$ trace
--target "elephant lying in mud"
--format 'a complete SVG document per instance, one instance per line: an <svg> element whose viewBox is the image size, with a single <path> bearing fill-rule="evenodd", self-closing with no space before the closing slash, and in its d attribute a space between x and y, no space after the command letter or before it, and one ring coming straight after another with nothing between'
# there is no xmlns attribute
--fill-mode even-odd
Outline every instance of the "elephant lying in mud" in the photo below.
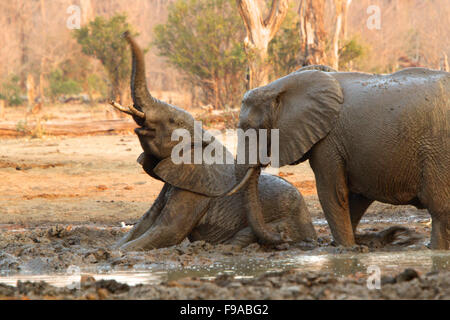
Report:
<svg viewBox="0 0 450 320"><path fill-rule="evenodd" d="M432 218L431 249L450 249L450 73L420 68L410 68L391 74L379 75L351 72L336 72L327 67L313 66L298 70L265 86L253 89L245 94L240 113L239 127L243 129L279 129L279 166L292 165L308 160L315 174L318 196L335 241L338 245L351 246L355 244L355 231L361 218L371 203L377 201L397 205L411 205L428 210ZM266 243L279 243L281 239L279 235L264 224L257 202L251 208L249 221L260 221L253 227ZM255 185L246 188L247 201L255 198L256 184L261 167L265 165L259 161L255 164L247 164L253 177L249 181Z"/></svg>
<svg viewBox="0 0 450 320"><path fill-rule="evenodd" d="M131 91L134 105L127 109L113 102L111 104L120 110L131 115L140 127L135 130L138 136L144 151L138 160L149 175L166 183L152 206L128 234L115 245L125 250L151 249L170 246L180 243L187 237L192 241L203 240L213 243L226 243L245 246L258 240L249 226L246 217L247 206L244 200L243 190L239 191L232 187L245 176L245 171L233 162L229 164L205 164L174 163L171 158L172 150L179 143L171 139L174 130L182 128L194 135L194 119L189 113L152 97L146 85L144 58L142 51L129 34L123 34L132 49L132 64ZM264 174L258 178L258 201L261 205L264 222L283 234L286 241L315 240L316 235L310 216L304 201L297 189L280 177ZM202 141L201 149L206 149L211 142ZM221 145L225 153L229 153L227 149ZM189 144L188 149L195 148Z"/></svg>

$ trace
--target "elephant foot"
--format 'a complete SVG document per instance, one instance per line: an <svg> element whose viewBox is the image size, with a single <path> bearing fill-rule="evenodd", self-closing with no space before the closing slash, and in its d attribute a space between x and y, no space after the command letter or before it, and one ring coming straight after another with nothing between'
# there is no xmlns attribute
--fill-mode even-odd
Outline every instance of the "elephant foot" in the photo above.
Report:
<svg viewBox="0 0 450 320"><path fill-rule="evenodd" d="M125 235L115 243L111 246L111 249L115 250L119 249L125 244L131 240L132 240L132 234L133 233L129 232Z"/></svg>
<svg viewBox="0 0 450 320"><path fill-rule="evenodd" d="M296 242L291 238L290 233L289 226L287 226L285 221L281 221L279 222L273 222L267 224L267 232L265 235L264 240L259 238L259 242L264 245L276 247L281 245L282 246L286 244L292 244Z"/></svg>
<svg viewBox="0 0 450 320"><path fill-rule="evenodd" d="M393 226L379 232L372 233L358 234L355 235L355 239L357 244L366 246L370 248L381 248L389 245L404 246L408 246L413 244L422 238L421 237L408 228L397 226Z"/></svg>
<svg viewBox="0 0 450 320"><path fill-rule="evenodd" d="M134 240L121 245L118 249L120 250L129 252L130 251L141 251L145 250L144 245L140 243L136 243L136 240Z"/></svg>
<svg viewBox="0 0 450 320"><path fill-rule="evenodd" d="M440 217L434 217L432 220L432 224L431 239L430 248L434 250L450 250L450 223L448 219L447 220Z"/></svg>

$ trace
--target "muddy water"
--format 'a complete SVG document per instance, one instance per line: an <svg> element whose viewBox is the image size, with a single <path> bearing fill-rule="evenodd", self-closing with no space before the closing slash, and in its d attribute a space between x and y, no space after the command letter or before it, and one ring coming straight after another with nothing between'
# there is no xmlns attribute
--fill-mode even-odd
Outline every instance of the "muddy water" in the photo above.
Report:
<svg viewBox="0 0 450 320"><path fill-rule="evenodd" d="M75 286L79 283L81 275L93 276L97 280L113 280L130 285L147 284L158 284L164 281L177 280L188 277L196 277L206 279L213 279L219 275L226 274L233 275L237 278L253 278L265 273L276 272L293 269L300 272L314 272L323 271L332 273L338 277L353 275L366 275L373 272L379 268L381 276L397 274L407 268L413 268L423 274L438 271L450 271L450 251L437 251L423 250L418 251L389 252L329 254L304 254L275 260L261 259L236 258L216 262L209 266L195 266L184 268L175 267L164 270L153 265L136 265L131 269L126 270L114 268L108 265L102 265L95 268L81 270L76 267L71 268L68 273L40 275L20 273L16 274L0 274L0 283L16 286L17 281L44 281L56 287Z"/></svg>

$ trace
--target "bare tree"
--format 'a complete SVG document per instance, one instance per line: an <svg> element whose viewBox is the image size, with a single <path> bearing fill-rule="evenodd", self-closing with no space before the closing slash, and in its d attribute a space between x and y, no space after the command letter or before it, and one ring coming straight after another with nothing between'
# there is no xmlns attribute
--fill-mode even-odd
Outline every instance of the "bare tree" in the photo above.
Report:
<svg viewBox="0 0 450 320"><path fill-rule="evenodd" d="M300 30L300 38L302 45L302 51L304 56L303 65L319 64L326 60L325 44L326 34L324 22L325 8L325 0L301 0L299 8Z"/></svg>
<svg viewBox="0 0 450 320"><path fill-rule="evenodd" d="M448 61L448 57L446 53L444 52L443 51L443 56L441 60L440 66L440 70L447 71L445 72L450 72L449 62Z"/></svg>
<svg viewBox="0 0 450 320"><path fill-rule="evenodd" d="M268 54L268 47L269 43L273 38L279 29L288 11L288 0L273 0L269 13L266 18L264 18L257 0L237 0L239 12L242 18L247 32L247 36L245 40L245 48L249 61L250 77L249 82L250 88L252 88L267 84L270 69L267 62Z"/></svg>
<svg viewBox="0 0 450 320"><path fill-rule="evenodd" d="M353 0L334 0L335 8L335 20L334 33L332 41L332 55L330 63L333 68L337 70L339 67L339 58L340 40L343 35L345 40L346 34L346 29L348 8L352 1Z"/></svg>

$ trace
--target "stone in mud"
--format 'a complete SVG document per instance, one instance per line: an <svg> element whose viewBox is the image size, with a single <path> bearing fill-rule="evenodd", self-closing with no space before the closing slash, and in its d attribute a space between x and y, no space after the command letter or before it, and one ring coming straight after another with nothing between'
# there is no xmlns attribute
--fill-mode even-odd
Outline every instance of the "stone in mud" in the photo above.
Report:
<svg viewBox="0 0 450 320"><path fill-rule="evenodd" d="M410 281L414 279L419 277L419 275L416 270L409 268L407 269L406 269L396 277L396 282L398 283L403 282Z"/></svg>
<svg viewBox="0 0 450 320"><path fill-rule="evenodd" d="M120 283L114 280L100 280L95 283L97 290L100 289L105 289L114 294L126 292L130 290L130 288L127 284L123 283Z"/></svg>
<svg viewBox="0 0 450 320"><path fill-rule="evenodd" d="M99 299L102 300L107 299L109 295L109 294L108 290L102 288L98 288L100 289L97 289L97 294Z"/></svg>
<svg viewBox="0 0 450 320"><path fill-rule="evenodd" d="M382 286L388 284L394 284L396 283L396 279L394 277L390 276L383 276L381 279L381 284Z"/></svg>
<svg viewBox="0 0 450 320"><path fill-rule="evenodd" d="M289 295L296 295L300 294L301 290L300 286L289 286L287 287L283 287L280 289L282 293Z"/></svg>
<svg viewBox="0 0 450 320"><path fill-rule="evenodd" d="M82 275L80 279L80 284L82 288L88 288L95 284L96 282L95 278L91 276L87 275Z"/></svg>
<svg viewBox="0 0 450 320"><path fill-rule="evenodd" d="M16 288L12 286L10 286L0 283L0 297L11 297L15 295L16 293Z"/></svg>
<svg viewBox="0 0 450 320"><path fill-rule="evenodd" d="M221 287L224 287L229 285L234 280L234 276L225 274L223 274L218 276L217 276L215 280L214 279L215 284Z"/></svg>
<svg viewBox="0 0 450 320"><path fill-rule="evenodd" d="M61 225L57 225L55 226L51 226L53 227L49 228L47 232L49 237L53 237L60 238L64 237L66 232L65 228Z"/></svg>
<svg viewBox="0 0 450 320"><path fill-rule="evenodd" d="M30 296L28 295L43 296L55 296L59 294L61 294L57 292L60 291L56 287L52 286L44 281L36 282L24 281L26 282L18 281L17 284L18 293L23 295Z"/></svg>
<svg viewBox="0 0 450 320"><path fill-rule="evenodd" d="M105 261L109 259L111 255L109 251L103 248L98 248L94 253L95 257L97 260L98 261Z"/></svg>

